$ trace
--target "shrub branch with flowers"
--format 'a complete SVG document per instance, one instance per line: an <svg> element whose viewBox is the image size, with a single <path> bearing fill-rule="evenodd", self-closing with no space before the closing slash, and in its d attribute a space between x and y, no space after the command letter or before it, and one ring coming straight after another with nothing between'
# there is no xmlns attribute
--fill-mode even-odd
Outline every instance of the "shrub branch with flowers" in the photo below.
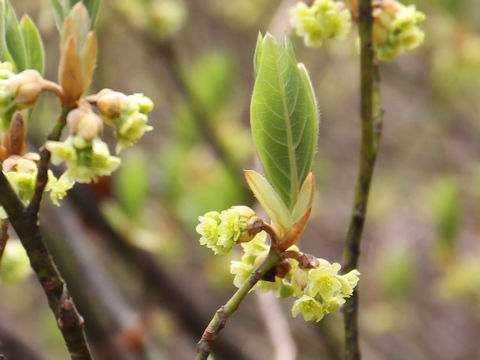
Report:
<svg viewBox="0 0 480 360"><path fill-rule="evenodd" d="M11 223L25 249L31 265L47 297L72 359L91 359L90 351L84 333L84 321L76 309L67 287L45 245L39 229L39 209L44 192L49 192L51 201L57 205L75 183L96 181L100 176L108 176L121 165L120 157L111 155L109 147L102 139L104 124L112 126L117 143L116 154L135 143L152 127L148 125L148 114L153 108L153 102L142 94L127 95L106 88L96 94L84 96L92 80L97 56L97 39L92 27L99 1L88 2L87 7L80 1L72 8L67 4L54 6L57 24L61 32L58 83L43 78L43 45L37 29L32 21L26 15L18 22L11 4L0 1L0 13L3 38L0 46L0 128L3 133L0 149L2 168L0 175L0 215ZM33 108L44 90L54 93L60 101L60 114L45 142L38 152L25 152L26 144L27 124ZM57 165L64 163L64 172L57 178L49 167L50 161ZM68 134L62 141L62 133L66 126Z"/></svg>
<svg viewBox="0 0 480 360"><path fill-rule="evenodd" d="M418 26L426 17L412 5L406 6L395 0L351 0L347 2L328 0L316 0L309 6L301 2L290 9L291 23L297 34L303 38L306 46L319 48L327 39L344 39L352 27L352 22L358 23L361 79L361 145L358 175L350 224L347 232L344 255L345 266L302 253L296 244L303 232L311 211L314 188L313 176L310 170L317 142L318 122L317 104L309 76L303 64L297 64L292 45L287 38L284 47L272 35L259 36L254 57L255 82L250 111L252 135L266 177L252 170L244 171L247 183L265 212L270 218L270 224L257 216L252 210L239 205L220 212L213 211L199 217L197 232L201 235L200 243L213 250L215 254L226 255L236 242L241 245L244 253L240 261L232 261L230 269L234 277L233 283L238 289L226 304L219 308L197 344L197 360L207 358L219 332L247 294L257 286L263 291L271 290L279 297L297 297L291 309L293 317L301 313L306 321L317 321L345 304L345 347L347 359L360 359L357 324L358 296L354 290L359 280L358 262L361 237L365 220L370 186L380 138L383 112L381 108L379 78L376 60L389 61L399 54L420 45L425 36Z"/></svg>

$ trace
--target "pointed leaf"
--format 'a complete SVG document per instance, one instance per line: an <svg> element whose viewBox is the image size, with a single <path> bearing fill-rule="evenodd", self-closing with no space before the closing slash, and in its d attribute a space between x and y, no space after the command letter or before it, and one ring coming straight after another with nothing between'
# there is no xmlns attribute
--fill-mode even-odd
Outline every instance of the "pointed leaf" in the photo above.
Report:
<svg viewBox="0 0 480 360"><path fill-rule="evenodd" d="M18 73L28 68L27 58L24 40L13 8L9 1L6 6L6 13L5 32L6 44L15 66Z"/></svg>
<svg viewBox="0 0 480 360"><path fill-rule="evenodd" d="M7 46L6 48L5 31L5 21L6 17L5 10L5 4L4 0L0 0L0 60L5 61L5 52L8 51Z"/></svg>
<svg viewBox="0 0 480 360"><path fill-rule="evenodd" d="M300 237L303 233L311 212L311 206L305 212L292 226L288 228L279 245L279 250L285 250L296 243Z"/></svg>
<svg viewBox="0 0 480 360"><path fill-rule="evenodd" d="M261 33L260 31L257 37L257 41L255 50L254 55L254 76L256 77L257 75L260 62L262 47L263 41L263 37Z"/></svg>
<svg viewBox="0 0 480 360"><path fill-rule="evenodd" d="M60 85L62 86L64 96L62 100L63 105L71 105L80 98L84 91L83 85L83 81L80 62L72 37L70 37L66 44L66 45L61 54L58 77Z"/></svg>
<svg viewBox="0 0 480 360"><path fill-rule="evenodd" d="M311 168L314 153L316 148L318 127L316 106L311 86L306 81L304 77L306 73L299 69L292 56L275 38L267 34L263 40L261 55L251 103L251 122L253 138L266 176L287 207L291 210L295 205L300 187Z"/></svg>
<svg viewBox="0 0 480 360"><path fill-rule="evenodd" d="M97 57L97 41L96 36L94 31L90 31L88 34L81 52L81 60L83 79L83 87L86 91L91 82L96 63Z"/></svg>
<svg viewBox="0 0 480 360"><path fill-rule="evenodd" d="M280 227L282 234L293 223L291 219L289 211L282 200L269 183L262 175L252 170L244 170L245 177L250 188L273 223Z"/></svg>
<svg viewBox="0 0 480 360"><path fill-rule="evenodd" d="M24 15L20 22L20 27L23 37L25 44L26 52L29 68L39 71L39 73L43 74L44 68L44 50L43 43L37 28L31 19L28 15Z"/></svg>
<svg viewBox="0 0 480 360"><path fill-rule="evenodd" d="M310 172L305 179L298 195L297 201L292 212L292 220L296 221L304 214L306 210L312 206L313 197L314 193L314 179L313 174L314 173Z"/></svg>
<svg viewBox="0 0 480 360"><path fill-rule="evenodd" d="M64 9L65 7L64 5L65 1L63 0L50 0L50 3L52 8L55 21L58 30L60 31L62 28L65 15Z"/></svg>

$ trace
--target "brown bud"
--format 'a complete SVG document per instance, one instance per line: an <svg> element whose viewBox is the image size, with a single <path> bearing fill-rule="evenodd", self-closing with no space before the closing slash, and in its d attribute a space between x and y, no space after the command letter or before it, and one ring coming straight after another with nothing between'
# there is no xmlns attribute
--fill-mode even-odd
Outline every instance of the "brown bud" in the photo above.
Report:
<svg viewBox="0 0 480 360"><path fill-rule="evenodd" d="M2 168L3 172L8 172L14 170L16 166L19 159L21 159L21 157L17 155L12 155L2 162Z"/></svg>
<svg viewBox="0 0 480 360"><path fill-rule="evenodd" d="M6 143L7 150L9 155L23 155L25 148L25 130L24 121L22 116L20 112L16 112L12 118L10 128L7 134Z"/></svg>
<svg viewBox="0 0 480 360"><path fill-rule="evenodd" d="M33 82L31 83L27 83L20 85L16 93L15 99L18 109L24 109L33 106L38 99L42 91L42 86L38 83Z"/></svg>
<svg viewBox="0 0 480 360"><path fill-rule="evenodd" d="M23 158L30 160L36 163L38 163L40 160L40 155L37 153L30 152L24 155L23 154Z"/></svg>
<svg viewBox="0 0 480 360"><path fill-rule="evenodd" d="M280 278L284 278L289 272L291 269L291 265L288 259L283 259L275 268L275 275Z"/></svg>
<svg viewBox="0 0 480 360"><path fill-rule="evenodd" d="M126 103L126 95L119 92L112 91L102 96L100 96L97 102L97 106L99 111L102 116L111 119L118 118L125 107Z"/></svg>
<svg viewBox="0 0 480 360"><path fill-rule="evenodd" d="M97 115L92 112L83 116L78 124L77 129L77 134L86 140L92 140L97 137L101 135L103 131L103 124L101 119Z"/></svg>
<svg viewBox="0 0 480 360"><path fill-rule="evenodd" d="M67 125L70 133L72 134L76 134L77 132L78 125L83 116L85 116L85 110L80 108L76 108L68 113L67 118Z"/></svg>
<svg viewBox="0 0 480 360"><path fill-rule="evenodd" d="M62 105L67 106L72 106L81 96L85 90L84 85L80 61L75 45L73 37L70 36L62 49L58 73L59 82L63 90Z"/></svg>
<svg viewBox="0 0 480 360"><path fill-rule="evenodd" d="M0 145L0 161L4 161L8 156L8 153L6 147L2 145Z"/></svg>

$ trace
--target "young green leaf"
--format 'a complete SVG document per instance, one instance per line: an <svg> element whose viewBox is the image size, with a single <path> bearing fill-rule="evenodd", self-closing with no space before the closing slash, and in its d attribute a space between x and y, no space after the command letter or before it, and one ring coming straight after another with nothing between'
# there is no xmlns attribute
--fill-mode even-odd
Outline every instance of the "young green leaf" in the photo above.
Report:
<svg viewBox="0 0 480 360"><path fill-rule="evenodd" d="M251 104L251 123L253 137L266 177L290 211L295 205L300 187L311 168L314 153L316 148L318 127L317 111L313 91L305 71L296 65L291 45L286 49L274 38L267 33L263 39Z"/></svg>
<svg viewBox="0 0 480 360"><path fill-rule="evenodd" d="M305 179L298 195L297 201L293 209L292 214L292 218L295 222L306 212L308 208L311 208L313 199L314 191L314 179L313 174L314 173L310 172Z"/></svg>
<svg viewBox="0 0 480 360"><path fill-rule="evenodd" d="M0 58L2 61L5 60L5 52L8 51L7 46L6 48L5 33L5 21L6 17L5 10L5 4L4 0L0 0Z"/></svg>
<svg viewBox="0 0 480 360"><path fill-rule="evenodd" d="M25 44L15 12L9 1L6 5L5 34L6 45L9 53L13 61L17 72L20 72L28 68L27 57L26 51Z"/></svg>
<svg viewBox="0 0 480 360"><path fill-rule="evenodd" d="M248 185L265 211L272 221L272 223L279 227L282 233L288 229L293 223L289 211L277 193L266 179L260 174L252 170L244 170L245 175Z"/></svg>
<svg viewBox="0 0 480 360"><path fill-rule="evenodd" d="M100 0L50 0L51 7L52 7L57 28L61 33L62 29L64 20L68 15L77 2L82 2L88 11L89 16L90 20L89 25L88 23L89 28L94 26L98 13L99 8Z"/></svg>
<svg viewBox="0 0 480 360"><path fill-rule="evenodd" d="M37 28L31 19L28 15L24 15L20 22L20 28L24 39L27 58L27 63L29 68L34 69L38 71L43 75L44 67L44 50L43 43Z"/></svg>
<svg viewBox="0 0 480 360"><path fill-rule="evenodd" d="M58 30L61 31L63 24L63 23L65 16L64 8L65 0L50 0L50 3L52 8L55 21Z"/></svg>
<svg viewBox="0 0 480 360"><path fill-rule="evenodd" d="M258 71L261 55L263 40L263 38L260 32L259 33L257 38L256 49L255 47L254 58L254 63L253 61L254 69L254 75L256 78Z"/></svg>

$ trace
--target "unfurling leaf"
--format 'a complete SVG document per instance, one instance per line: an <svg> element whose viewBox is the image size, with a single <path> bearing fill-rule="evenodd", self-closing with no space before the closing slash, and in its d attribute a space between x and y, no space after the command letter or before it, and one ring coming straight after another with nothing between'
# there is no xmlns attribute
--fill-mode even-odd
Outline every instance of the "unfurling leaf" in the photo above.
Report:
<svg viewBox="0 0 480 360"><path fill-rule="evenodd" d="M282 234L288 229L293 222L291 219L290 213L288 209L285 205L282 200L266 179L260 174L252 170L244 170L245 175L248 185L265 211L272 221L274 227L278 228Z"/></svg>
<svg viewBox="0 0 480 360"><path fill-rule="evenodd" d="M318 114L312 87L304 67L297 65L291 44L287 43L287 48L283 47L277 40L267 33L262 42L258 42L255 61L257 74L251 104L251 122L253 137L267 179L281 198L288 209L292 211L296 204L300 187L310 170L317 143L318 121Z"/></svg>
<svg viewBox="0 0 480 360"><path fill-rule="evenodd" d="M65 46L62 52L60 60L58 78L63 90L63 96L62 101L63 105L70 105L79 99L85 89L83 87L83 80L79 58L75 47L73 38L70 37Z"/></svg>

